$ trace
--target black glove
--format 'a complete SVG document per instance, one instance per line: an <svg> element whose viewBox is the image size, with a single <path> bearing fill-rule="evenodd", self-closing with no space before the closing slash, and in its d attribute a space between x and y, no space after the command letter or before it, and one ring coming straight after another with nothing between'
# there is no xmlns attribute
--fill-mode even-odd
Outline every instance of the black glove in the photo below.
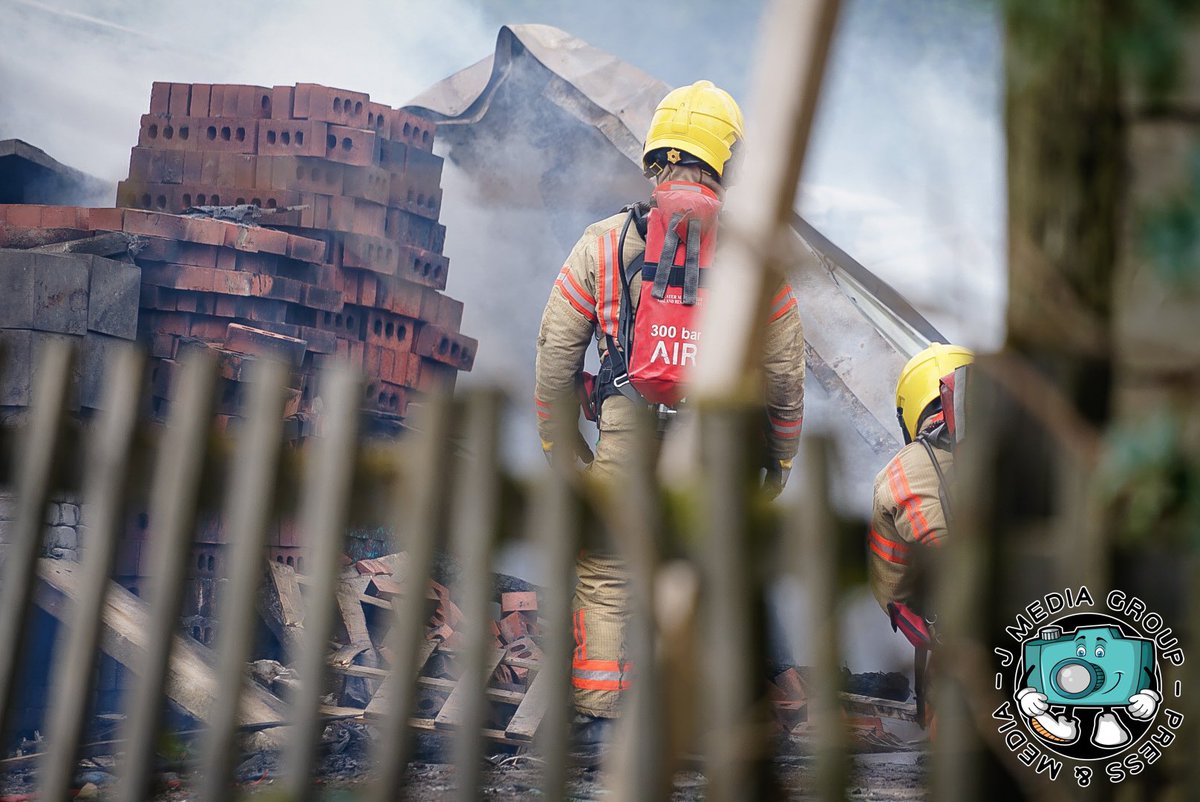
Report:
<svg viewBox="0 0 1200 802"><path fill-rule="evenodd" d="M792 459L784 460L770 460L767 465L763 479L763 489L769 500L773 500L781 493L788 480L792 466Z"/></svg>
<svg viewBox="0 0 1200 802"><path fill-rule="evenodd" d="M590 465L594 460L594 455L581 432L576 431L572 443L572 448L574 455L580 459L585 465ZM541 441L543 453L548 463L553 464L552 452L554 447L552 442L544 440Z"/></svg>

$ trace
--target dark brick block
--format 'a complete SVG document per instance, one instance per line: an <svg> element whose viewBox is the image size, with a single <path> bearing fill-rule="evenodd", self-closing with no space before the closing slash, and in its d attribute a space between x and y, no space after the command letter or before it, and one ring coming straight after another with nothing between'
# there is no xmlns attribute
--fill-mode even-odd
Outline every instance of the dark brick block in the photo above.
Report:
<svg viewBox="0 0 1200 802"><path fill-rule="evenodd" d="M128 340L90 331L83 337L80 365L80 406L91 409L102 409L106 384L105 379L117 352L121 349L134 347Z"/></svg>
<svg viewBox="0 0 1200 802"><path fill-rule="evenodd" d="M29 406L33 400L32 393L38 379L38 373L43 363L43 353L51 342L63 342L77 347L80 337L64 334L27 330L0 330L0 347L3 351L4 359L0 369L0 406ZM79 363L77 359L73 371L72 382L75 387L72 392L72 408L77 407L78 401L77 388L79 380Z"/></svg>
<svg viewBox="0 0 1200 802"><path fill-rule="evenodd" d="M258 127L257 154L264 156L325 156L328 123L312 120L261 120Z"/></svg>
<svg viewBox="0 0 1200 802"><path fill-rule="evenodd" d="M87 329L91 331L127 339L134 339L136 335L139 294L141 283L141 268L113 260L91 256Z"/></svg>
<svg viewBox="0 0 1200 802"><path fill-rule="evenodd" d="M274 119L288 119L291 117L294 99L295 88L292 86L274 86L271 91L271 117Z"/></svg>
<svg viewBox="0 0 1200 802"><path fill-rule="evenodd" d="M326 149L324 154L327 159L344 164L368 167L378 164L379 158L376 133L368 130L337 125L329 125L326 140Z"/></svg>
<svg viewBox="0 0 1200 802"><path fill-rule="evenodd" d="M389 135L391 139L401 142L415 149L426 151L431 151L436 133L436 125L432 122L403 109L392 110Z"/></svg>
<svg viewBox="0 0 1200 802"><path fill-rule="evenodd" d="M391 175L388 171L375 167L364 167L346 166L342 191L345 196L362 199L385 205L390 197L390 185Z"/></svg>
<svg viewBox="0 0 1200 802"><path fill-rule="evenodd" d="M212 86L208 84L193 84L191 88L191 93L188 110L188 114L192 117L210 117L209 111Z"/></svg>
<svg viewBox="0 0 1200 802"><path fill-rule="evenodd" d="M191 86L187 84L171 84L170 87L168 111L169 115L187 116L190 103L190 96Z"/></svg>
<svg viewBox="0 0 1200 802"><path fill-rule="evenodd" d="M299 367L302 363L307 344L303 340L233 323L228 325L225 341L225 349L232 352L276 359L293 367Z"/></svg>
<svg viewBox="0 0 1200 802"><path fill-rule="evenodd" d="M170 84L163 82L153 82L152 86L150 106L150 113L157 115L165 115L169 113L169 106Z"/></svg>
<svg viewBox="0 0 1200 802"><path fill-rule="evenodd" d="M292 115L297 118L325 121L331 123L362 128L367 126L370 102L367 94L313 84L300 83L294 87Z"/></svg>
<svg viewBox="0 0 1200 802"><path fill-rule="evenodd" d="M33 329L81 336L87 330L88 308L89 256L36 254L35 259L34 304Z"/></svg>
<svg viewBox="0 0 1200 802"><path fill-rule="evenodd" d="M478 348L478 340L431 324L425 324L421 329L416 338L412 351L422 356L458 369L470 371Z"/></svg>
<svg viewBox="0 0 1200 802"><path fill-rule="evenodd" d="M155 148L135 147L131 149L129 176L132 181L169 184L180 184L184 179L186 158L190 154L180 151L161 150Z"/></svg>
<svg viewBox="0 0 1200 802"><path fill-rule="evenodd" d="M29 329L33 327L34 307L34 288L36 269L34 255L25 252L0 250L0 328L11 329Z"/></svg>
<svg viewBox="0 0 1200 802"><path fill-rule="evenodd" d="M448 276L449 260L440 254L413 246L400 246L397 276L421 285L438 290L445 289Z"/></svg>

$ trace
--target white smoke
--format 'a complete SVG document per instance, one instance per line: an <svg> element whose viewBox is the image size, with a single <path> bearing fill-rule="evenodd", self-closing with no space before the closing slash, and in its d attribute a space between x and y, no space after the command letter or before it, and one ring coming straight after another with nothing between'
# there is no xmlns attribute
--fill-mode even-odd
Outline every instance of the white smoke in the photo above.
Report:
<svg viewBox="0 0 1200 802"><path fill-rule="evenodd" d="M437 4L292 1L281 3L250 3L216 0L194 3L110 0L0 0L0 138L24 138L63 162L115 183L128 173L129 148L136 144L139 117L148 111L152 81L270 85L314 82L369 93L373 100L395 106L488 52L496 35L467 0L439 0Z"/></svg>

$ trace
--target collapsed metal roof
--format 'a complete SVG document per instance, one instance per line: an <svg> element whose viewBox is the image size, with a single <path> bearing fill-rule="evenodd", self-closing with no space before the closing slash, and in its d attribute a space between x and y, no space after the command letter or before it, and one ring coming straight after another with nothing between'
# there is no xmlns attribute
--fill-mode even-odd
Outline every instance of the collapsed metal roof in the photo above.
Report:
<svg viewBox="0 0 1200 802"><path fill-rule="evenodd" d="M543 25L509 25L500 29L494 54L434 85L409 103L409 107L439 123L439 138L449 160L469 176L481 200L539 212L548 225L522 234L529 255L549 251L563 256L585 226L648 194L641 172L641 139L656 105L671 87L635 67L556 28ZM836 246L797 214L793 226L809 256L794 268L793 281L805 323L810 382L816 382L843 420L848 420L877 458L898 448L892 392L895 378L908 357L941 334L892 288ZM548 285L557 266L553 258L538 266ZM528 297L513 302L531 305Z"/></svg>
<svg viewBox="0 0 1200 802"><path fill-rule="evenodd" d="M0 140L0 203L16 203L62 205L106 205L111 203L114 189L110 184L59 162L40 149L18 139Z"/></svg>

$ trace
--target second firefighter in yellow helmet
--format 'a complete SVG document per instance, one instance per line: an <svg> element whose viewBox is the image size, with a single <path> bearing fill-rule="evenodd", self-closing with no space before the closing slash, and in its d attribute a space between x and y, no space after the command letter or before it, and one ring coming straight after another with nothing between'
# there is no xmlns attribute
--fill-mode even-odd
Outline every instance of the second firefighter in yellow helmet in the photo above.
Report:
<svg viewBox="0 0 1200 802"><path fill-rule="evenodd" d="M930 404L939 398L939 380L959 367L972 363L974 359L973 351L962 346L939 343L933 343L910 359L901 371L896 388L896 402L897 414L905 442L912 442L918 434L920 422Z"/></svg>

